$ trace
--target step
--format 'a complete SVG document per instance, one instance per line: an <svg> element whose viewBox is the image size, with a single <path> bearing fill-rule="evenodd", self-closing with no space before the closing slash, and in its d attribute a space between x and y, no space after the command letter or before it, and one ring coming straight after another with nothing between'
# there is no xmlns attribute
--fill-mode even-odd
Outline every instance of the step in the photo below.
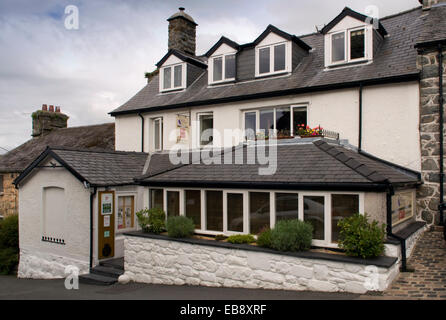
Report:
<svg viewBox="0 0 446 320"><path fill-rule="evenodd" d="M116 258L118 259L113 259L109 260L101 261L99 263L100 266L111 267L117 269L125 270L124 269L124 259L122 258Z"/></svg>
<svg viewBox="0 0 446 320"><path fill-rule="evenodd" d="M112 277L105 276L96 274L87 274L85 275L80 275L79 278L79 282L84 284L88 284L106 286L111 285L117 282L117 279Z"/></svg>
<svg viewBox="0 0 446 320"><path fill-rule="evenodd" d="M120 275L124 274L124 270L115 268L116 267L102 266L100 265L95 267L89 272L92 274L94 274L106 276L118 279Z"/></svg>

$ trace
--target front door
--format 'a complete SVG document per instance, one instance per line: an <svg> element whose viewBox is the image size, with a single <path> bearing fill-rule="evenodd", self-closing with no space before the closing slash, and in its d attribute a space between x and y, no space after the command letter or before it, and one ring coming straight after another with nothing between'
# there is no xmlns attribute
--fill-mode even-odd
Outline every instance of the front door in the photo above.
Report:
<svg viewBox="0 0 446 320"><path fill-rule="evenodd" d="M115 245L115 195L114 191L98 191L99 198L98 205L99 203L98 214L98 253L99 259L111 258L114 257Z"/></svg>

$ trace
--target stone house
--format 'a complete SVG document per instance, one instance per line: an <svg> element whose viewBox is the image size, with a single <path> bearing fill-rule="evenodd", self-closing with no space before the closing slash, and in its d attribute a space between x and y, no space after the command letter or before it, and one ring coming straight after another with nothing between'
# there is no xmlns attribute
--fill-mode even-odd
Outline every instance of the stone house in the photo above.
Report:
<svg viewBox="0 0 446 320"><path fill-rule="evenodd" d="M36 111L32 115L32 139L31 139L0 157L0 216L4 217L18 213L18 191L14 186L13 182L34 159L45 150L46 146L65 146L75 148L98 149L114 150L114 123L67 128L68 116L60 112L60 107L43 105L41 110Z"/></svg>
<svg viewBox="0 0 446 320"><path fill-rule="evenodd" d="M442 223L444 174L443 139L443 47L446 41L446 1L421 1L422 6L376 20L347 8L315 34L296 36L270 25L251 43L239 44L224 36L203 55L196 55L196 21L182 9L169 18L168 51L157 64L146 85L130 100L110 113L115 119L115 151L102 153L75 149L47 148L14 181L20 193L20 229L27 234L20 239L21 253L19 277L62 277L65 265L77 265L83 273L91 270L90 280L105 270L92 268L110 259L125 257L125 275L132 280L154 283L261 287L363 292L365 288L362 282L369 266L379 267L379 289L385 288L397 274L400 262L404 270L406 259L425 226ZM257 233L265 227L274 227L276 221L292 217L311 222L314 228L313 246L324 249L337 249L337 220L354 213L366 214L387 226L386 258L361 262L324 254L298 256L299 261L274 258L266 251L260 268L251 254L215 249L195 241L186 245L139 234L135 214L139 209L160 207L170 216L186 216L195 220L196 233L207 236ZM218 262L203 270L208 261L192 264L200 256L188 256L188 252L198 252L209 250L207 257L228 256L227 269L218 271ZM292 276L280 267L304 264L306 276ZM172 252L181 252L181 263L171 257ZM108 277L95 278L99 281L111 281ZM345 281L358 278L352 286ZM159 264L151 257L155 256L163 260ZM344 278L327 276L342 273ZM66 222L58 213L73 220ZM309 132L315 133L317 137L308 137Z"/></svg>

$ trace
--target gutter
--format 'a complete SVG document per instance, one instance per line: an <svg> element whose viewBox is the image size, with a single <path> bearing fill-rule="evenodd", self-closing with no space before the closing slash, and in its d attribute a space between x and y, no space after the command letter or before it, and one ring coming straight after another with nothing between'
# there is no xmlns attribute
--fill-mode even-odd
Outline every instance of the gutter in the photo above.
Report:
<svg viewBox="0 0 446 320"><path fill-rule="evenodd" d="M97 188L95 187L93 187L93 192L90 191L90 262L89 266L91 270L93 267L93 230L94 210L94 198L97 192Z"/></svg>
<svg viewBox="0 0 446 320"><path fill-rule="evenodd" d="M386 230L387 232L387 236L390 237L394 238L399 241L400 241L401 251L401 264L402 262L401 271L403 272L407 272L407 267L406 244L406 240L403 238L393 233L392 226L392 212L391 207L392 201L392 197L394 194L394 190L393 186L389 183L388 185L388 189L386 195L386 206L387 216L386 214L387 222Z"/></svg>
<svg viewBox="0 0 446 320"><path fill-rule="evenodd" d="M145 121L144 118L141 113L138 113L138 115L141 119L141 152L144 152L144 125Z"/></svg>

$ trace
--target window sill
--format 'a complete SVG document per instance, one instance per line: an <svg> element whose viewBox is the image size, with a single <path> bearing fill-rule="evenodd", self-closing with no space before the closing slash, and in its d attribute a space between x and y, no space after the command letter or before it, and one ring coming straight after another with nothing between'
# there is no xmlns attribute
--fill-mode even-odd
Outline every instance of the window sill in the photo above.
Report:
<svg viewBox="0 0 446 320"><path fill-rule="evenodd" d="M288 71L279 71L281 72L277 72L265 74L256 74L255 77L257 79L268 78L278 76L289 75L292 73Z"/></svg>
<svg viewBox="0 0 446 320"><path fill-rule="evenodd" d="M360 65L370 63L373 61L369 59L360 59L362 60L358 60L352 61L339 63L331 64L327 66L326 65L326 69L330 69L329 70L338 68L343 67Z"/></svg>
<svg viewBox="0 0 446 320"><path fill-rule="evenodd" d="M160 94L171 93L176 93L182 91L186 89L185 87L180 87L178 88L170 89L160 90Z"/></svg>
<svg viewBox="0 0 446 320"><path fill-rule="evenodd" d="M215 87L220 85L224 85L231 84L235 83L237 81L234 79L230 79L228 80L227 80L215 82L208 83L208 86L211 87Z"/></svg>

